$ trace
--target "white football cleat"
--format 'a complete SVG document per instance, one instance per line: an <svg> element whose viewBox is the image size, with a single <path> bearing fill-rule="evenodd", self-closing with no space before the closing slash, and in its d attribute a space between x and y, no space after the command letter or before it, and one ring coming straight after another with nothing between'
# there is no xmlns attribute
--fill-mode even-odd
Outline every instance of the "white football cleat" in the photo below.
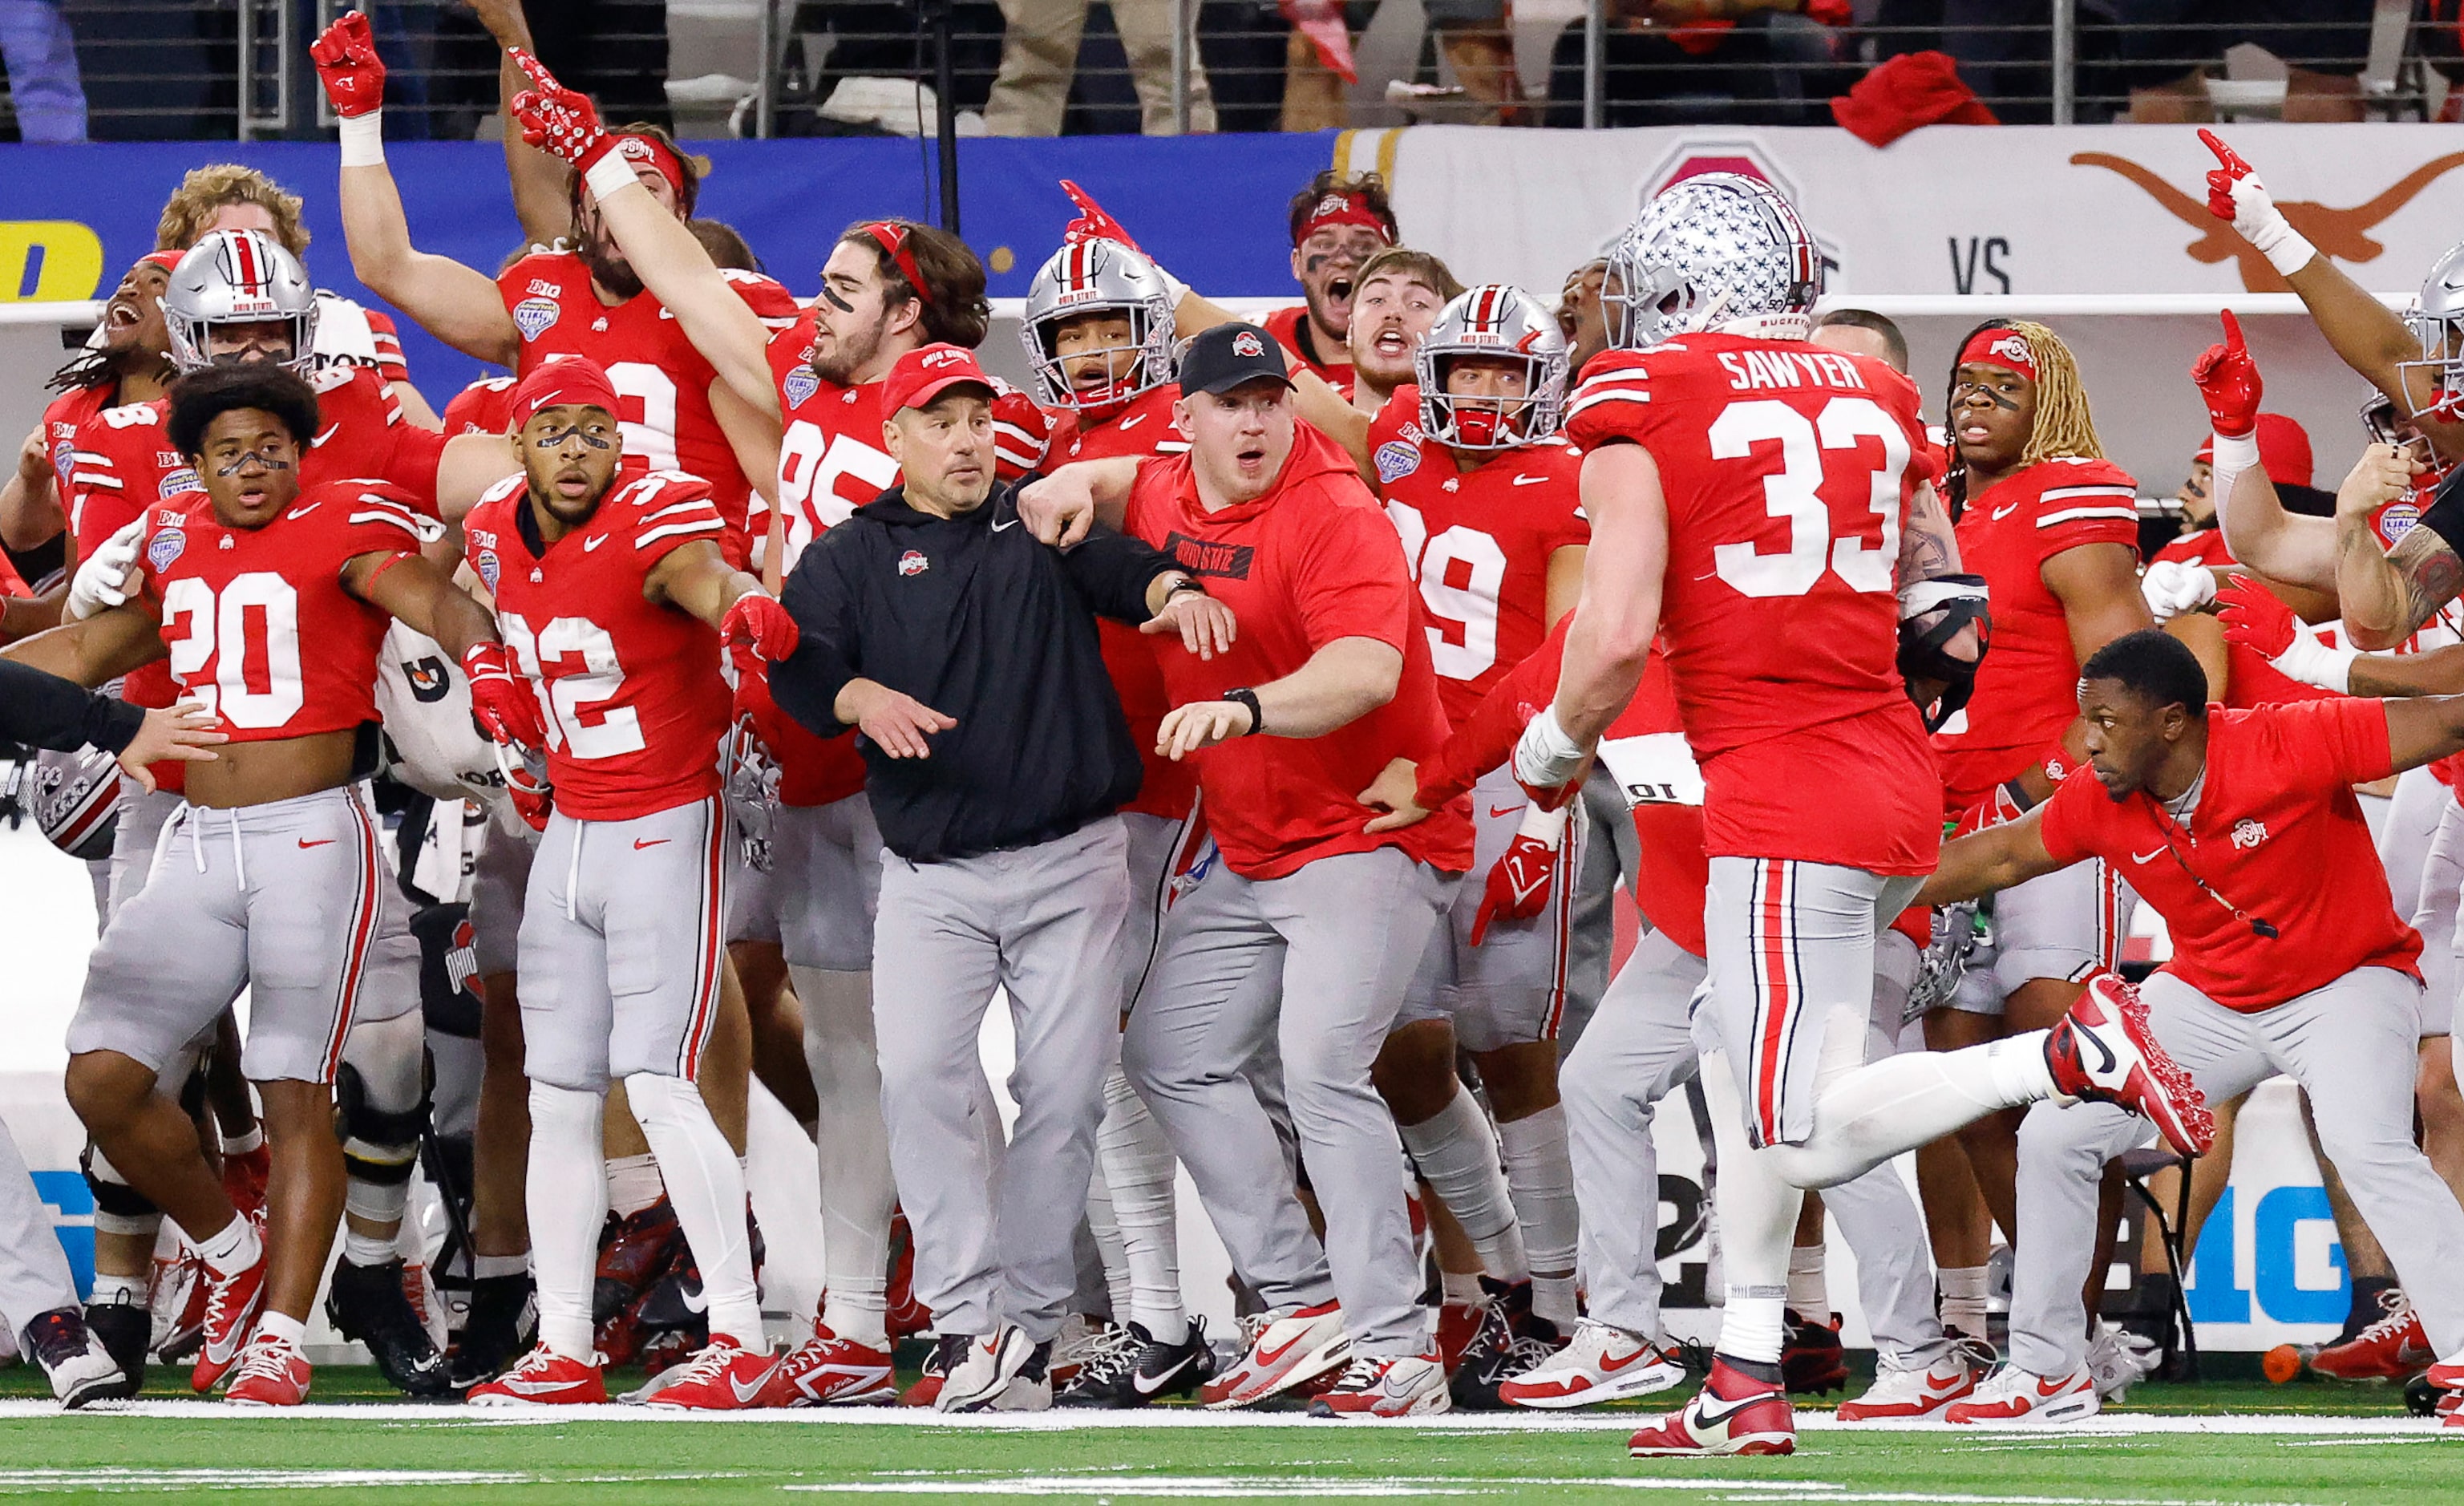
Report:
<svg viewBox="0 0 2464 1506"><path fill-rule="evenodd" d="M1544 1409L1565 1409L1639 1397L1675 1386L1684 1381L1687 1372L1668 1349L1608 1323L1584 1318L1565 1347L1523 1374L1499 1384L1499 1398L1515 1406Z"/></svg>
<svg viewBox="0 0 2464 1506"><path fill-rule="evenodd" d="M2083 1420L2100 1412L2101 1405L2093 1381L2084 1367L2060 1378L2040 1377L2008 1362L1976 1386L1970 1395L1944 1409L1944 1420L1956 1424L2022 1425L2057 1424Z"/></svg>

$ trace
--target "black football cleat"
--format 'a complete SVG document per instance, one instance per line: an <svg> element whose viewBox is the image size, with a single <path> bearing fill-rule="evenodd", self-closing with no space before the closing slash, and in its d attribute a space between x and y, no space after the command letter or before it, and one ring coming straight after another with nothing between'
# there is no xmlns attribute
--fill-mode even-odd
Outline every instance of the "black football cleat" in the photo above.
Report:
<svg viewBox="0 0 2464 1506"><path fill-rule="evenodd" d="M410 1304L404 1283L404 1262L398 1259L374 1266L358 1266L345 1259L335 1265L326 1305L327 1316L341 1335L365 1344L387 1382L414 1399L443 1398L453 1390L448 1363Z"/></svg>

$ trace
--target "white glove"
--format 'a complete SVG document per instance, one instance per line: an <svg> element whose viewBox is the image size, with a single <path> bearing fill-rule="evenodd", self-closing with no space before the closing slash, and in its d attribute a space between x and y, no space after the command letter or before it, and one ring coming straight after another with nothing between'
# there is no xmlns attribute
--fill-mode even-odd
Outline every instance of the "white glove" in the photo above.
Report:
<svg viewBox="0 0 2464 1506"><path fill-rule="evenodd" d="M1529 789L1551 789L1571 783L1590 751L1576 744L1564 730L1551 707L1544 709L1528 723L1514 749L1512 764L1515 776Z"/></svg>
<svg viewBox="0 0 2464 1506"><path fill-rule="evenodd" d="M2228 169L2233 227L2255 249L2258 250L2280 276L2289 277L2306 265L2318 255L2313 245L2288 223L2255 171Z"/></svg>
<svg viewBox="0 0 2464 1506"><path fill-rule="evenodd" d="M61 609L65 621L82 620L101 611L122 606L143 587L143 572L137 566L144 531L143 518L123 526L78 565Z"/></svg>
<svg viewBox="0 0 2464 1506"><path fill-rule="evenodd" d="M2148 565L2142 578L2142 590L2156 622L2161 625L2173 617L2202 609L2213 602L2216 588L2213 572L2206 566L2189 562L2159 561Z"/></svg>
<svg viewBox="0 0 2464 1506"><path fill-rule="evenodd" d="M2315 634L2297 622L2292 643L2283 653L2269 660L2271 667L2293 680L2339 694L2350 694L2349 681L2352 663L2360 656L2359 651L2348 648L2333 648L2320 641Z"/></svg>

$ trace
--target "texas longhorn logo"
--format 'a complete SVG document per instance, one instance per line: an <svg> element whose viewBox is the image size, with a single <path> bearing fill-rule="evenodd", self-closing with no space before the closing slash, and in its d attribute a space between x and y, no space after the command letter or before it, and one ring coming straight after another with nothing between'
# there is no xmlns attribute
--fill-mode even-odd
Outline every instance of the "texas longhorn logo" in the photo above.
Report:
<svg viewBox="0 0 2464 1506"><path fill-rule="evenodd" d="M2375 197L2350 209L2336 209L2312 201L2276 201L2284 217L2323 255L2345 263L2370 262L2382 255L2386 246L2366 233L2401 210L2437 179L2464 164L2464 153L2451 153L2426 162ZM2068 159L2072 165L2107 168L2139 187L2172 215L2202 233L2186 250L2193 260L2207 265L2234 259L2247 292L2282 292L2288 287L2260 253L2209 211L2205 198L2181 190L2152 171L2133 162L2104 152L2081 152Z"/></svg>

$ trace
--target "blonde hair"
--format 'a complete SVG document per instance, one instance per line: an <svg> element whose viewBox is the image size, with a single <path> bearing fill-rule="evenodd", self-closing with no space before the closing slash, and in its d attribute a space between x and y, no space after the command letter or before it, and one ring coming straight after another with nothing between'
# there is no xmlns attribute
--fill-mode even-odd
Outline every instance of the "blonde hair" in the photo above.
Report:
<svg viewBox="0 0 2464 1506"><path fill-rule="evenodd" d="M1375 277L1397 275L1421 280L1438 292L1441 301L1451 301L1466 291L1443 261L1433 254L1401 247L1389 247L1375 253L1360 266L1353 282L1355 290Z"/></svg>
<svg viewBox="0 0 2464 1506"><path fill-rule="evenodd" d="M2027 345L2035 369L2035 381L2036 407L2028 438L2018 461L2019 469L2054 458L2105 459L2094 424L2086 390L2070 348L2055 331L2040 322L2019 320L1986 321L1962 338L1957 348L1964 351L1978 333L2003 330L2018 336ZM1952 464L1944 485L1945 498L1954 517L1967 499L1967 464L1951 445ZM1959 368L1954 365L1944 410L1947 423L1954 410Z"/></svg>
<svg viewBox="0 0 2464 1506"><path fill-rule="evenodd" d="M249 204L264 208L274 219L273 236L295 256L303 255L311 236L301 218L302 201L257 169L235 164L214 164L190 170L165 203L157 230L158 250L186 250L201 238L218 210L234 205Z"/></svg>

